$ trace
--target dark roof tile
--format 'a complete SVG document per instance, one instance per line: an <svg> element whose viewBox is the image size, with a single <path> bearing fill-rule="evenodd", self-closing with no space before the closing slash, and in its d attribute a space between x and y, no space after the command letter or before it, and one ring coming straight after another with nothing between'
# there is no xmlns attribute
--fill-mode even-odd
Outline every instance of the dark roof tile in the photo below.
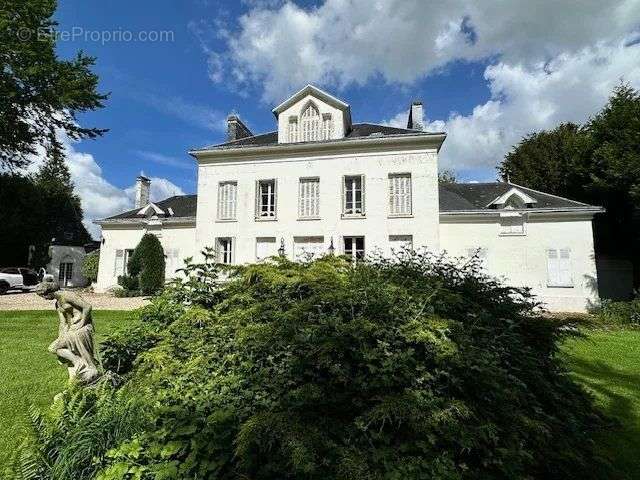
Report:
<svg viewBox="0 0 640 480"><path fill-rule="evenodd" d="M183 195L181 196L173 196L161 201L153 203L166 212L170 208L173 210L173 217L195 217L197 208L197 195ZM140 208L137 208L126 212L106 218L105 220L143 218L137 214Z"/></svg>

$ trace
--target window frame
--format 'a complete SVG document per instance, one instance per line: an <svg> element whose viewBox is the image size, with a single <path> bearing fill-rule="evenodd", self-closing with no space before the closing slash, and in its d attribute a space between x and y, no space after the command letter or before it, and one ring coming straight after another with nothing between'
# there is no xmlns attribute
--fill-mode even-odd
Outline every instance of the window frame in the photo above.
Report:
<svg viewBox="0 0 640 480"><path fill-rule="evenodd" d="M573 271L572 250L568 247L549 247L545 249L545 256L547 267L547 288L574 288L575 284L573 276ZM556 274L557 278L552 278L552 273L550 267L550 252L555 252L556 256L557 268ZM562 252L564 251L568 252L568 256L566 259L566 271L568 275L568 280L565 282L562 281Z"/></svg>
<svg viewBox="0 0 640 480"><path fill-rule="evenodd" d="M222 237L216 237L215 241L216 249L215 253L216 255L216 263L226 265L235 265L236 254L235 237L224 236ZM222 241L228 241L230 244L230 251L229 255L230 257L230 261L226 262L220 257L226 255L226 253L220 251Z"/></svg>
<svg viewBox="0 0 640 480"><path fill-rule="evenodd" d="M366 254L366 243L364 235L346 235L342 237L342 254L350 257L352 261L357 261L365 258ZM358 252L357 243L356 243L358 239L362 239L362 252L361 256L358 256ZM347 240L350 240L352 245L351 253L347 253Z"/></svg>
<svg viewBox="0 0 640 480"><path fill-rule="evenodd" d="M254 217L256 221L277 221L278 196L277 179L272 178L270 179L264 179L256 180L255 187L255 213ZM271 215L262 215L262 206L263 208L262 198L263 194L262 190L262 186L268 184L272 185L272 193L267 192L267 196L272 198L271 206L273 210ZM269 201L266 205L269 206Z"/></svg>
<svg viewBox="0 0 640 480"><path fill-rule="evenodd" d="M238 203L238 180L225 180L218 182L217 203L217 210L216 221L221 222L233 222L237 221ZM234 185L235 187L233 190L234 194L232 203L233 207L233 215L228 217L221 215L224 213L223 202L222 190L224 185ZM225 199L228 204L229 200Z"/></svg>
<svg viewBox="0 0 640 480"><path fill-rule="evenodd" d="M413 197L412 172L394 172L388 174L388 218L408 218L413 217ZM408 177L408 212L393 212L393 206L395 202L392 201L394 193L393 192L393 178L402 178L404 177ZM399 197L401 195L395 194Z"/></svg>
<svg viewBox="0 0 640 480"><path fill-rule="evenodd" d="M320 176L309 176L307 177L300 177L298 181L298 220L321 220L320 211ZM317 183L316 196L316 205L317 215L303 215L302 201L303 199L303 184L307 182L310 183Z"/></svg>
<svg viewBox="0 0 640 480"><path fill-rule="evenodd" d="M366 179L364 174L354 174L350 175L342 175L342 193L341 218L366 218L366 192L365 194ZM360 178L360 212L355 211L357 202L355 198L358 190L352 187L352 201L353 207L351 212L347 212L347 194L349 189L347 187L347 180Z"/></svg>

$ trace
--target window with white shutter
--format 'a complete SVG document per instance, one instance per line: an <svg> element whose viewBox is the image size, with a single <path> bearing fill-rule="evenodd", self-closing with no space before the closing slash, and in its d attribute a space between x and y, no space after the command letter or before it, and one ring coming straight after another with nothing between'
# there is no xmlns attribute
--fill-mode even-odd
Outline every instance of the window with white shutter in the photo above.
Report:
<svg viewBox="0 0 640 480"><path fill-rule="evenodd" d="M116 277L124 275L125 270L125 266L124 259L125 251L121 249L117 249L115 253L114 273L113 276Z"/></svg>
<svg viewBox="0 0 640 480"><path fill-rule="evenodd" d="M389 206L390 215L395 216L400 216L411 215L412 211L412 195L411 174L407 173L401 174L389 174Z"/></svg>
<svg viewBox="0 0 640 480"><path fill-rule="evenodd" d="M221 237L216 239L216 255L218 263L227 264L232 264L234 261L234 257L233 238L227 237Z"/></svg>
<svg viewBox="0 0 640 480"><path fill-rule="evenodd" d="M319 206L320 198L319 186L320 182L319 178L315 177L313 178L301 178L299 182L298 210L300 218L306 219L319 218L320 214Z"/></svg>
<svg viewBox="0 0 640 480"><path fill-rule="evenodd" d="M256 260L258 261L263 260L267 258L272 257L277 255L277 248L276 237L256 237Z"/></svg>
<svg viewBox="0 0 640 480"><path fill-rule="evenodd" d="M256 219L276 219L277 185L276 180L272 179L270 180L261 180L256 183Z"/></svg>
<svg viewBox="0 0 640 480"><path fill-rule="evenodd" d="M289 118L288 132L288 141L292 143L297 142L298 140L298 121L297 117L294 116Z"/></svg>
<svg viewBox="0 0 640 480"><path fill-rule="evenodd" d="M350 216L360 216L365 214L365 198L364 185L365 187L364 175L357 175L353 176L347 176L343 177L343 215Z"/></svg>
<svg viewBox="0 0 640 480"><path fill-rule="evenodd" d="M547 256L548 282L548 287L573 287L573 282L571 270L571 250L568 248L562 248L560 249L547 249Z"/></svg>
<svg viewBox="0 0 640 480"><path fill-rule="evenodd" d="M312 103L310 103L301 114L300 129L301 138L300 140L304 142L320 140L321 130L320 121L321 123L320 115L317 107Z"/></svg>
<svg viewBox="0 0 640 480"><path fill-rule="evenodd" d="M236 220L237 204L237 182L233 181L219 182L218 195L218 220Z"/></svg>
<svg viewBox="0 0 640 480"><path fill-rule="evenodd" d="M320 236L308 236L304 237L294 237L294 256L295 260L300 261L308 260L322 256L326 253L326 249L324 245L324 237Z"/></svg>
<svg viewBox="0 0 640 480"><path fill-rule="evenodd" d="M178 249L165 249L166 264L165 275L168 277L173 277L178 269L182 266L180 264L179 253Z"/></svg>

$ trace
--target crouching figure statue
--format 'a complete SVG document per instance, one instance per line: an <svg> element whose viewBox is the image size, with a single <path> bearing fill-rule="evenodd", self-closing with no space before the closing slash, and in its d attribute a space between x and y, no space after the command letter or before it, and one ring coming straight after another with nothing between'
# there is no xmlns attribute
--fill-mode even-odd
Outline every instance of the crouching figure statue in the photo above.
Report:
<svg viewBox="0 0 640 480"><path fill-rule="evenodd" d="M54 353L62 364L68 365L69 379L85 385L95 382L100 377L94 354L94 341L93 336L94 330L91 313L92 309L91 305L75 293L60 290L58 284L52 281L44 281L36 286L36 293L45 299L54 300L59 319L59 328L58 337L48 348L49 352Z"/></svg>

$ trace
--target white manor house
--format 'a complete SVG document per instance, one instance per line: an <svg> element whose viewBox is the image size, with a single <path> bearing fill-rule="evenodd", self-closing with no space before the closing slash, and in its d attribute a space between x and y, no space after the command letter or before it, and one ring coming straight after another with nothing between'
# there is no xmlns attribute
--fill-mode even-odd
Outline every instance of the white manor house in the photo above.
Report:
<svg viewBox="0 0 640 480"><path fill-rule="evenodd" d="M156 203L149 203L149 179L138 177L136 209L95 222L103 227L97 288L103 291L117 284L117 277L125 273L127 260L145 232L157 234L165 250L167 277L173 277L185 257L196 257L205 246L215 246L219 262L237 264L256 262L281 253L292 259L331 251L359 258L375 250L389 253L400 246L422 247L456 256L479 255L488 273L502 278L511 285L528 286L551 311L582 311L597 298L597 283L591 218L603 209L508 183L475 183L439 184L438 179L438 153L447 135L423 131L422 103L411 104L406 129L367 123L352 123L350 105L309 84L272 110L277 120L277 131L255 135L234 115L228 116L228 142L189 151L198 163L198 195L175 196Z"/></svg>

